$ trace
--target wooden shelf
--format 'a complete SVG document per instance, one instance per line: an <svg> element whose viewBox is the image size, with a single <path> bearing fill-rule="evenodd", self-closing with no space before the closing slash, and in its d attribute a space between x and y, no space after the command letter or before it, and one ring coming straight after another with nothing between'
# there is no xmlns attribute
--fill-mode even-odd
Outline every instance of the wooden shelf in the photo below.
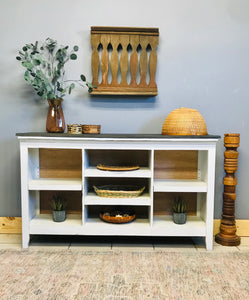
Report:
<svg viewBox="0 0 249 300"><path fill-rule="evenodd" d="M138 218L133 221L129 223L120 224L116 224L108 223L103 221L98 218L89 218L84 226L84 231L86 232L90 235L111 235L113 236L118 235L129 236L144 235L148 235L149 232L151 227L148 219L142 219Z"/></svg>
<svg viewBox="0 0 249 300"><path fill-rule="evenodd" d="M30 222L30 234L48 234L71 235L80 234L80 233L82 229L82 217L81 215L71 214L73 215L67 214L66 220L63 222L54 222L52 219L52 214L42 214L35 216Z"/></svg>
<svg viewBox="0 0 249 300"><path fill-rule="evenodd" d="M62 190L81 191L82 189L82 181L81 179L67 178L40 178L39 179L35 179L29 180L28 187L29 190Z"/></svg>
<svg viewBox="0 0 249 300"><path fill-rule="evenodd" d="M30 234L48 234L71 235L83 234L94 235L118 235L133 236L137 235L150 236L205 236L205 222L200 217L188 216L187 223L183 225L178 225L174 223L171 216L154 216L153 226L150 226L149 220L137 218L133 222L124 224L117 224L107 223L97 218L89 218L83 227L82 224L81 215L67 215L65 222L53 222L51 214L44 214L36 216L30 221Z"/></svg>
<svg viewBox="0 0 249 300"><path fill-rule="evenodd" d="M179 225L174 223L171 215L156 215L153 219L153 223L152 234L158 236L162 235L162 236L166 234L168 236L205 236L206 234L206 224L204 220L197 216L187 216L187 221L184 225Z"/></svg>
<svg viewBox="0 0 249 300"><path fill-rule="evenodd" d="M149 178L152 176L152 172L149 168L141 167L141 168L137 170L127 171L108 171L100 170L95 167L89 167L85 169L84 176L87 177L112 177L139 178Z"/></svg>
<svg viewBox="0 0 249 300"><path fill-rule="evenodd" d="M171 179L173 180L168 179L166 180L162 179L158 179L154 181L154 192L207 192L207 183L203 181L193 179L185 180L181 180Z"/></svg>
<svg viewBox="0 0 249 300"><path fill-rule="evenodd" d="M146 193L141 195L142 196L131 198L110 198L100 197L98 196L94 193L90 193L86 195L84 199L85 199L84 203L87 205L120 205L143 206L149 206L152 204L152 200L150 196Z"/></svg>

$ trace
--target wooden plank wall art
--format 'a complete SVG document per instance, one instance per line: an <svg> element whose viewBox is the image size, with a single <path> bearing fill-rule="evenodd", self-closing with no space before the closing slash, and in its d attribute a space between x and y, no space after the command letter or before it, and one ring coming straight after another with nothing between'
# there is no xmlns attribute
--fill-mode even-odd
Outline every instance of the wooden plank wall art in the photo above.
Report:
<svg viewBox="0 0 249 300"><path fill-rule="evenodd" d="M92 83L98 87L92 91L92 94L103 95L148 95L152 96L157 95L157 85L155 80L157 64L157 54L156 50L159 38L159 28L115 27L99 27L91 27L91 34L92 56L91 60L92 74L93 79Z"/></svg>

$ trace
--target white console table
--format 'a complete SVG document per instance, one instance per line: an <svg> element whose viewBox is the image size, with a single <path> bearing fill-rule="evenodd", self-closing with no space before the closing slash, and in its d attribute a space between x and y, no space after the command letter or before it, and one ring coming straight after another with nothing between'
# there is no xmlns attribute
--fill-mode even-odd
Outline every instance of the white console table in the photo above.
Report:
<svg viewBox="0 0 249 300"><path fill-rule="evenodd" d="M205 237L207 251L211 250L213 245L213 220L216 146L219 136L188 136L184 137L142 134L138 135L126 134L75 135L63 134L35 133L17 133L20 144L21 176L22 220L22 242L23 248L28 248L31 235L61 235L148 236L188 236L192 237L196 236ZM134 198L108 198L98 197L94 192L92 185L114 183L141 184L147 187L142 196ZM194 212L188 214L187 223L183 225L174 224L167 203L172 203L172 196L179 194L187 196L191 194L195 196ZM132 206L137 213L137 218L133 222L125 224L112 224L103 222L97 215L103 206L117 206ZM70 203L66 221L58 223L52 221L51 213L43 202L54 192L64 192ZM131 171L102 171L96 167L98 163L107 164L138 164L141 168Z"/></svg>

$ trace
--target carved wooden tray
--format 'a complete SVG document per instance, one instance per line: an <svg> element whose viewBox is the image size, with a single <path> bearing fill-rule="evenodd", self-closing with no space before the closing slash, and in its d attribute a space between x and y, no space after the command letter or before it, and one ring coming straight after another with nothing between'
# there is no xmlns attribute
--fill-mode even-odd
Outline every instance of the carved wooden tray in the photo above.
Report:
<svg viewBox="0 0 249 300"><path fill-rule="evenodd" d="M99 164L97 166L98 169L108 171L127 171L136 170L140 168L138 165L130 166L111 166Z"/></svg>

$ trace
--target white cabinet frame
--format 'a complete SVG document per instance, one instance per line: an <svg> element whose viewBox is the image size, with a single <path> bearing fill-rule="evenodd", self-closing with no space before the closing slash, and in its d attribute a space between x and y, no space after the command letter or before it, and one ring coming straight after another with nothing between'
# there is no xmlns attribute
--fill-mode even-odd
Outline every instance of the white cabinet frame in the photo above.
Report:
<svg viewBox="0 0 249 300"><path fill-rule="evenodd" d="M190 137L173 137L158 135L86 135L74 136L66 134L26 133L17 134L20 144L21 178L22 220L22 248L28 248L31 234L86 235L162 236L200 236L205 237L207 251L213 248L213 222L215 175L215 164L216 146L219 136ZM198 178L194 180L172 180L154 179L154 153L159 150L198 150ZM72 149L78 149L82 151L82 178L71 179L39 178L39 148ZM104 173L93 166L89 166L88 155L91 150L111 150L148 151L148 164L136 171L128 172ZM40 190L53 190L82 191L82 214L69 216L64 223L56 223L52 221L51 216L39 214L39 194ZM100 177L133 178L142 178L148 182L148 192L141 197L134 199L103 199L92 193L88 194L88 178L102 178ZM197 192L197 216L189 216L186 224L180 226L173 223L171 216L153 214L153 195L158 192ZM97 218L93 218L88 215L88 207L92 205L99 206L104 204L111 205L131 205L144 206L148 211L148 219L138 219L131 223L120 226L103 222Z"/></svg>

